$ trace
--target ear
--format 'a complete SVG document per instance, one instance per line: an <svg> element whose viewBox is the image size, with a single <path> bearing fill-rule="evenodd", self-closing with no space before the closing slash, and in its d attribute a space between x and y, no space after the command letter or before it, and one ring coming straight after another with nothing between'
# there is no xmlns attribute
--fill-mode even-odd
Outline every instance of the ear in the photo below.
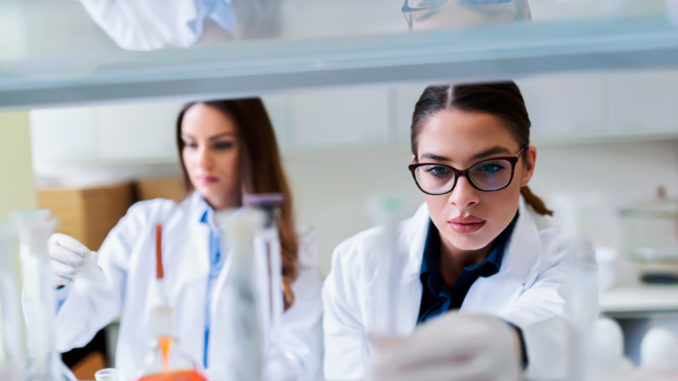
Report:
<svg viewBox="0 0 678 381"><path fill-rule="evenodd" d="M530 146L526 148L527 151L526 160L522 162L524 163L524 169L522 174L521 183L521 187L527 185L532 176L534 172L536 162L537 150L535 146Z"/></svg>

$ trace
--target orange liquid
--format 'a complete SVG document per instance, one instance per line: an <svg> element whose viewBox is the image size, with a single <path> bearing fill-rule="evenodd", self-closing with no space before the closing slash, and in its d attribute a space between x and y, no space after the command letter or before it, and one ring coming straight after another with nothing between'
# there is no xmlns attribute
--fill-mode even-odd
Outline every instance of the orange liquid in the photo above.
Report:
<svg viewBox="0 0 678 381"><path fill-rule="evenodd" d="M168 373L148 375L141 378L136 381L209 381L202 374L197 371L193 370L179 370L181 371L168 372Z"/></svg>
<svg viewBox="0 0 678 381"><path fill-rule="evenodd" d="M158 338L158 342L161 350L163 362L163 367L164 373L169 373L169 355L171 348L172 338L167 336L162 336Z"/></svg>

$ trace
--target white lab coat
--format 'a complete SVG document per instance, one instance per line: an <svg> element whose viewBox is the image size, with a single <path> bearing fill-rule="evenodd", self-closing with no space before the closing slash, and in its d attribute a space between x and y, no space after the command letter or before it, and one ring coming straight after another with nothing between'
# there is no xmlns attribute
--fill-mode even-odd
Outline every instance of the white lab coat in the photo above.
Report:
<svg viewBox="0 0 678 381"><path fill-rule="evenodd" d="M410 335L416 327L422 292L422 287L419 276L429 219L427 205L422 205L414 216L399 225L397 242L391 257L391 275L380 269L384 262L379 229L372 229L362 232L340 244L333 254L331 271L323 286L325 356L324 363L325 377L329 380L361 379L368 373L371 350L366 338L369 332ZM520 214L503 258L500 271L491 277L477 279L468 292L460 308L460 312L487 313L513 323L522 328L529 362L525 377L541 379L566 376L567 372L567 343L570 320L566 305L571 297L569 291L568 271L573 268L576 248L558 228L548 225L548 218L539 216L526 206L521 198L519 208ZM587 291L596 296L596 289Z"/></svg>
<svg viewBox="0 0 678 381"><path fill-rule="evenodd" d="M170 305L174 310L174 331L180 344L201 366L204 352L205 309L209 263L209 227L200 221L199 195L195 194L178 204L170 200L158 199L136 203L112 230L100 248L98 262L106 276L99 284L86 283L86 287L72 286L56 317L57 332L56 343L59 352L85 345L97 331L120 316L120 326L116 354L116 366L122 373L124 381L134 377L142 365L153 338L153 329L150 319L150 311L160 304L155 287L155 223L163 223L163 260L165 275L164 281ZM292 285L296 301L281 317L281 327L276 340L268 344L269 354L263 363L265 378L279 380L311 379L315 377L321 361L321 320L322 308L320 296L321 281L317 271L317 246L314 233L309 228L300 234L298 277ZM215 284L211 310L210 337L208 351L210 367L222 364L226 350L238 350L219 339L224 336L224 327L216 313L224 281L229 272L231 256L227 255L222 271Z"/></svg>
<svg viewBox="0 0 678 381"><path fill-rule="evenodd" d="M203 32L203 20L209 17L228 32L233 32L235 25L235 21L230 0L171 0L79 0L89 15L120 48L130 50L151 50L176 47L186 48L196 44Z"/></svg>

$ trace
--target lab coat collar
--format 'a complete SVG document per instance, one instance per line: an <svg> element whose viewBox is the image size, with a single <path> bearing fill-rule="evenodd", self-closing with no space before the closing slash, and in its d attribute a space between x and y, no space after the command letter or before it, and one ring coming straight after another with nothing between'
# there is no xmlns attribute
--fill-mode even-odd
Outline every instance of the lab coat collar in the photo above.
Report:
<svg viewBox="0 0 678 381"><path fill-rule="evenodd" d="M525 203L521 195L519 200L518 217L511 236L505 250L500 272L509 272L513 276L520 278L523 283L528 283L535 268L539 254L542 248L536 224L531 210ZM401 224L401 235L409 248L407 268L404 274L404 280L409 281L419 278L423 256L423 250L428 230L428 222L431 217L425 202L417 210L414 216Z"/></svg>
<svg viewBox="0 0 678 381"><path fill-rule="evenodd" d="M404 241L400 246L410 248L407 254L408 264L403 277L405 281L411 281L419 278L423 256L423 251L428 231L428 223L430 216L426 203L423 203L417 210L414 216L401 224L401 230Z"/></svg>
<svg viewBox="0 0 678 381"><path fill-rule="evenodd" d="M204 201L198 192L194 192L191 196L179 204L179 208L187 208L189 212L183 215L189 217L190 239L185 240L183 249L185 252L181 257L179 266L182 270L182 279L186 282L190 282L198 280L205 280L209 271L209 262L207 253L209 253L209 228L208 224L201 223L200 220L205 211L203 204Z"/></svg>

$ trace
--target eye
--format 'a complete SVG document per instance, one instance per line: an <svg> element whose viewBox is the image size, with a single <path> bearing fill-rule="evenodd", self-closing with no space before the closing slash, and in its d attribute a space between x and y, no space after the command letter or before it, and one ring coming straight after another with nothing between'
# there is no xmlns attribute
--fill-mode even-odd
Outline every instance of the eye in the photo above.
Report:
<svg viewBox="0 0 678 381"><path fill-rule="evenodd" d="M193 149L197 148L197 144L191 141L184 141L184 147L187 148Z"/></svg>
<svg viewBox="0 0 678 381"><path fill-rule="evenodd" d="M230 141L224 141L220 142L216 142L214 145L214 148L218 150L226 150L230 149L234 147L234 142Z"/></svg>
<svg viewBox="0 0 678 381"><path fill-rule="evenodd" d="M505 165L499 162L486 162L488 163L484 163L480 164L478 170L479 170L488 174L495 174L500 172L506 169Z"/></svg>
<svg viewBox="0 0 678 381"><path fill-rule="evenodd" d="M441 178L448 177L452 171L450 168L444 166L436 165L429 165L431 166L426 166L424 167L424 171L428 174L434 177Z"/></svg>

